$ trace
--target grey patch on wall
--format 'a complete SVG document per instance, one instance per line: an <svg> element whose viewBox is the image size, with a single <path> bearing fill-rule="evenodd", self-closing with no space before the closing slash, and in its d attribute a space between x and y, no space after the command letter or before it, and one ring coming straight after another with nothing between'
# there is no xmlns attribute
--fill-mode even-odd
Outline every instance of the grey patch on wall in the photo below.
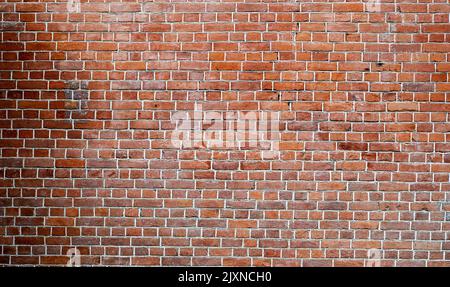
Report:
<svg viewBox="0 0 450 287"><path fill-rule="evenodd" d="M87 107L87 102L89 94L87 88L87 81L68 81L66 84L66 88L64 91L66 101L64 105L65 113L66 118L72 120L80 119L84 117L88 112Z"/></svg>
<svg viewBox="0 0 450 287"><path fill-rule="evenodd" d="M440 202L440 210L444 212L444 220L446 221L450 221L450 201L444 201Z"/></svg>
<svg viewBox="0 0 450 287"><path fill-rule="evenodd" d="M24 23L20 22L16 22L4 21L5 22L0 22L0 31L20 31L24 30ZM2 8L1 5L0 8Z"/></svg>

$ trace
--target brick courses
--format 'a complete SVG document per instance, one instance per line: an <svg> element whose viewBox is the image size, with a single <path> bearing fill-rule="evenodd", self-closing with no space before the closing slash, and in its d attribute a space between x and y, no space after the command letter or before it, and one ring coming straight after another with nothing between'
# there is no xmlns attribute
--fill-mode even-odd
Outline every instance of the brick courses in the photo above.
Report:
<svg viewBox="0 0 450 287"><path fill-rule="evenodd" d="M370 250L380 251L381 266L450 266L450 94L449 73L450 42L449 3L445 0L381 1L380 11L370 10L366 1L228 0L82 1L73 12L63 0L49 1L0 1L1 28L0 56L0 265L66 265L70 248L79 249L82 265L217 266L366 266ZM259 148L176 148L170 142L174 126L171 116L178 111L192 111L200 103L205 111L277 111L281 119L278 157L262 158Z"/></svg>

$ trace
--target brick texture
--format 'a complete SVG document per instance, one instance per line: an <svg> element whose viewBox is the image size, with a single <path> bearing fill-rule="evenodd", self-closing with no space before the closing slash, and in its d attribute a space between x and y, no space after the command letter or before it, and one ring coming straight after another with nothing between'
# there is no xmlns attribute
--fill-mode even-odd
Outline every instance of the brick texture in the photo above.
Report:
<svg viewBox="0 0 450 287"><path fill-rule="evenodd" d="M328 0L182 0L128 1L74 0L70 9L65 1L29 1L3 0L0 4L1 25L0 60L0 265L66 265L70 248L78 248L82 265L332 266L365 266L371 249L379 251L381 266L450 266L450 87L448 74L450 70L450 6L447 0L406 0L400 1ZM196 103L211 111L273 111L281 116L278 156L263 158L259 148L174 147L170 142L174 126L172 115L178 111L194 111Z"/></svg>

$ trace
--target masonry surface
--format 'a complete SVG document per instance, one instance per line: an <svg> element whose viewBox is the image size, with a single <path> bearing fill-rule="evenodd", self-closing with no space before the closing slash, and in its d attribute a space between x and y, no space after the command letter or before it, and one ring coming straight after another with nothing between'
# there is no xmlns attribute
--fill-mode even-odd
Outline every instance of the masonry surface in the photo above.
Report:
<svg viewBox="0 0 450 287"><path fill-rule="evenodd" d="M447 0L417 0L366 2L280 0L142 1L72 1L70 8L65 1L7 1L0 2L0 130L0 265L66 265L76 249L80 253L81 265L220 266L366 266L374 254L382 266L450 266L450 106L449 99L450 6ZM204 146L174 147L170 140L176 124L171 116L178 111L193 112L197 103L206 111L229 112L271 111L280 114L278 155L264 159L258 147L213 148Z"/></svg>

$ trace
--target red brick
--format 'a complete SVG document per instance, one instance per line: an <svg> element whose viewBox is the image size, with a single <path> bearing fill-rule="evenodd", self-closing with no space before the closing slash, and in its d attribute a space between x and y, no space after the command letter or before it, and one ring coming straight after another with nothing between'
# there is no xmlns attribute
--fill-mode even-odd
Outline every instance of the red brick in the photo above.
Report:
<svg viewBox="0 0 450 287"><path fill-rule="evenodd" d="M0 265L66 265L68 248L77 247L81 252L84 265L183 266L366 266L370 249L381 250L383 266L448 266L448 200L450 164L449 43L448 5L441 1L384 2L376 14L362 1L307 2L303 1L139 1L110 2L82 1L80 12L68 13L66 4L47 1L10 1L3 4L0 52L0 198L2 235ZM223 132L223 120L252 115L260 117L269 113L280 118L272 146L230 139L232 146L209 145L205 134L211 126ZM190 124L194 114L216 118L192 129L197 142L178 147L171 137ZM193 112L201 106L205 113Z"/></svg>

